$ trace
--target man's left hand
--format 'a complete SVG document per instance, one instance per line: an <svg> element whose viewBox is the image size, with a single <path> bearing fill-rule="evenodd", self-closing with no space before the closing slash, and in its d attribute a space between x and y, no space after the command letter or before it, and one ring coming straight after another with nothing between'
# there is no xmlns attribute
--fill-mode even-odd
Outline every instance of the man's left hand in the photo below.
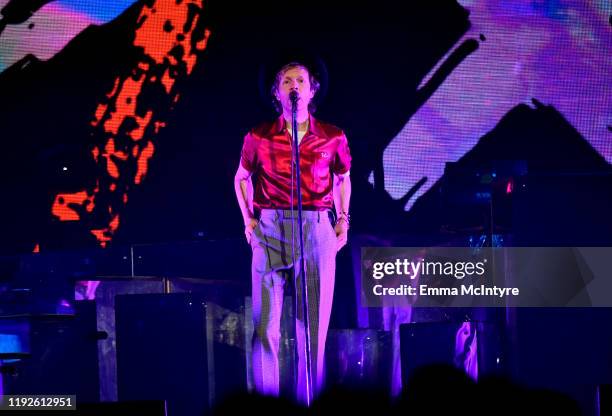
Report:
<svg viewBox="0 0 612 416"><path fill-rule="evenodd" d="M341 218L336 222L335 231L337 239L337 251L338 251L347 244L348 232L349 226L345 219Z"/></svg>

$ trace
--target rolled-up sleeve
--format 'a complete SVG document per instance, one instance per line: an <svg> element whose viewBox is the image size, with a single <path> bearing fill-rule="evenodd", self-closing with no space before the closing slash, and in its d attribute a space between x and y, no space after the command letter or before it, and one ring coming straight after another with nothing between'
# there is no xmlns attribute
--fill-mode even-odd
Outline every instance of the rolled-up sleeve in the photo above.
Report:
<svg viewBox="0 0 612 416"><path fill-rule="evenodd" d="M349 148L347 138L343 132L338 138L339 143L337 149L334 161L332 168L332 172L335 174L340 175L344 174L350 170L351 164L351 156Z"/></svg>
<svg viewBox="0 0 612 416"><path fill-rule="evenodd" d="M241 164L244 168L250 172L254 171L257 165L257 146L256 139L250 131L245 137L241 153Z"/></svg>

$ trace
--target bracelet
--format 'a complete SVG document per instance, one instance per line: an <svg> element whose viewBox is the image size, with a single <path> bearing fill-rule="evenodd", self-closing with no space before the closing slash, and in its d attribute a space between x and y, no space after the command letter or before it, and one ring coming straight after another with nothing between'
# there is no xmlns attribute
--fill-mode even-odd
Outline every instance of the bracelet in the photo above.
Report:
<svg viewBox="0 0 612 416"><path fill-rule="evenodd" d="M347 224L350 224L350 215L348 212L342 211L338 213L338 221L343 220L345 220Z"/></svg>
<svg viewBox="0 0 612 416"><path fill-rule="evenodd" d="M346 222L346 223L348 227L349 223L348 220L344 217L340 217L336 222L336 224L340 223L342 221Z"/></svg>

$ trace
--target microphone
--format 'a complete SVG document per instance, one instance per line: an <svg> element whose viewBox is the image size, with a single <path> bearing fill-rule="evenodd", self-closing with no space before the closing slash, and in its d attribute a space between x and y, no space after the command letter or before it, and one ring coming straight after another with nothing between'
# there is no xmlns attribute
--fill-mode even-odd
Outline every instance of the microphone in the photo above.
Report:
<svg viewBox="0 0 612 416"><path fill-rule="evenodd" d="M292 104L296 104L299 98L299 95L297 91L293 90L292 90L289 95L290 100Z"/></svg>

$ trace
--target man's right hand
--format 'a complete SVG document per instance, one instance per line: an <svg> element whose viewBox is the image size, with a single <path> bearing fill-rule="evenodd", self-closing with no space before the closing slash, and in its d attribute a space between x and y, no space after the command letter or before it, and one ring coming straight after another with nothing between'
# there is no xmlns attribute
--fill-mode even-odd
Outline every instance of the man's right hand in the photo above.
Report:
<svg viewBox="0 0 612 416"><path fill-rule="evenodd" d="M258 220L254 218L250 218L246 223L245 228L245 236L248 244L252 243L251 242L252 234L254 229L257 225L259 221Z"/></svg>

